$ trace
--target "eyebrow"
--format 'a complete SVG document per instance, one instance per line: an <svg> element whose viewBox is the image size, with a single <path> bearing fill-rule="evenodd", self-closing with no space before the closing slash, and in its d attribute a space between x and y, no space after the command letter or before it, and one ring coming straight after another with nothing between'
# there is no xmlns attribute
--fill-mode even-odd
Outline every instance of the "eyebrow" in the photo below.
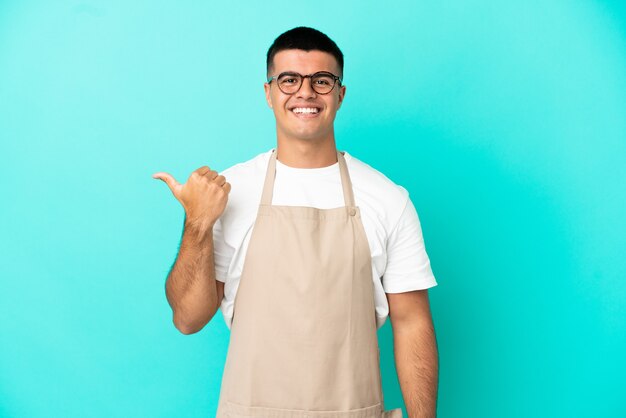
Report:
<svg viewBox="0 0 626 418"><path fill-rule="evenodd" d="M279 74L288 75L298 75L299 73L294 71L288 70L290 71L284 71L277 74L281 75ZM321 73L334 74L330 71L325 70L321 70L313 73L311 74Z"/></svg>

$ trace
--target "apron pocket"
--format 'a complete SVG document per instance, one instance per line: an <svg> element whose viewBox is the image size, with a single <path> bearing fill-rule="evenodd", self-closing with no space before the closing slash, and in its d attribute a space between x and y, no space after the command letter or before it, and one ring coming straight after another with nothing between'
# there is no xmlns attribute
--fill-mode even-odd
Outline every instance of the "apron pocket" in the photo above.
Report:
<svg viewBox="0 0 626 418"><path fill-rule="evenodd" d="M345 411L311 411L250 406L245 406L231 402L227 402L226 418L247 418L251 417L274 418L402 418L402 409L397 409L383 412L380 403L369 407L356 409Z"/></svg>

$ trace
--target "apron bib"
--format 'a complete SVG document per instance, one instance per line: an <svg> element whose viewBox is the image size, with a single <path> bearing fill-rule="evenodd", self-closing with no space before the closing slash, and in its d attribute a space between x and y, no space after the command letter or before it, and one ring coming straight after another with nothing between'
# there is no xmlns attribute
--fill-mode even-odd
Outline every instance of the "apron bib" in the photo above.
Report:
<svg viewBox="0 0 626 418"><path fill-rule="evenodd" d="M381 383L370 250L359 210L355 205L352 186L343 153L337 152L345 206L329 209L298 206L271 205L276 168L276 149L269 160L262 196L245 259L241 279L234 303L234 311L228 352L223 375L217 414L218 418L264 417L281 418L344 418L360 418L403 417L401 408L385 412Z"/></svg>

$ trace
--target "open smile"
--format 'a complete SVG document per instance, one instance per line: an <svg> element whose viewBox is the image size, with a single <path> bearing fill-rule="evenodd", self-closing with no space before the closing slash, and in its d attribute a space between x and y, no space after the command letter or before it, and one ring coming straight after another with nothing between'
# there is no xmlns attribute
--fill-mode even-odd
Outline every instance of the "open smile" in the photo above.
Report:
<svg viewBox="0 0 626 418"><path fill-rule="evenodd" d="M315 118L319 116L321 112L321 108L315 107L296 107L289 110L297 117L303 119L310 119Z"/></svg>

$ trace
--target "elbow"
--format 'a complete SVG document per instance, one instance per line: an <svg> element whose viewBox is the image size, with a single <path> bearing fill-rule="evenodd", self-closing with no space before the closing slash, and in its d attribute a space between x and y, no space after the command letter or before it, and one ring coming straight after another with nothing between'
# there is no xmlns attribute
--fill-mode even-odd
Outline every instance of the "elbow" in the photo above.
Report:
<svg viewBox="0 0 626 418"><path fill-rule="evenodd" d="M198 332L204 327L202 326L198 327L183 323L177 323L175 320L174 324L177 330L181 333L185 335L190 335Z"/></svg>
<svg viewBox="0 0 626 418"><path fill-rule="evenodd" d="M173 317L173 321L175 328L183 334L188 335L196 333L202 330L207 323L213 318L217 310L216 308L211 310L203 313L194 317L184 316L178 312L174 311Z"/></svg>

